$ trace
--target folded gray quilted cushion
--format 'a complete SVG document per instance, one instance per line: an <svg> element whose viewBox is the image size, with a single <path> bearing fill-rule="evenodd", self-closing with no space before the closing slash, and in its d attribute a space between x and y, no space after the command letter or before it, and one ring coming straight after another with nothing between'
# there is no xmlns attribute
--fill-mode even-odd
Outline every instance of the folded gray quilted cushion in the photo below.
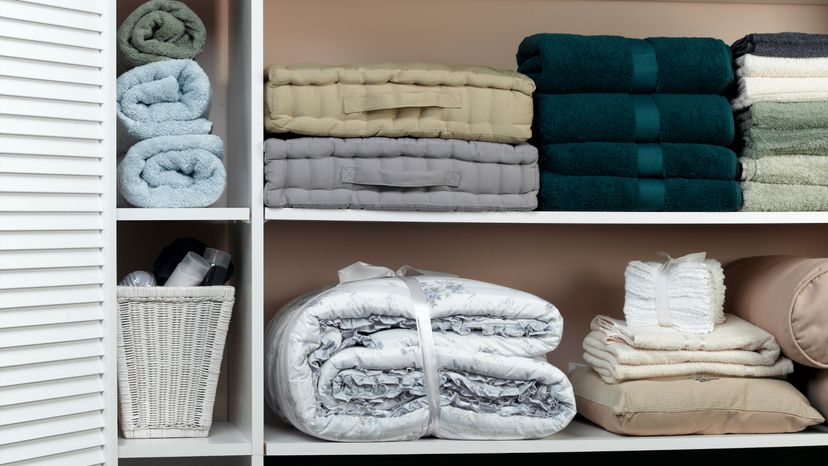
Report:
<svg viewBox="0 0 828 466"><path fill-rule="evenodd" d="M536 209L539 183L538 154L536 148L528 144L513 145L485 142L427 138L308 138L285 139L269 139L265 141L265 205L272 207L339 208L394 210L462 211L527 211Z"/></svg>

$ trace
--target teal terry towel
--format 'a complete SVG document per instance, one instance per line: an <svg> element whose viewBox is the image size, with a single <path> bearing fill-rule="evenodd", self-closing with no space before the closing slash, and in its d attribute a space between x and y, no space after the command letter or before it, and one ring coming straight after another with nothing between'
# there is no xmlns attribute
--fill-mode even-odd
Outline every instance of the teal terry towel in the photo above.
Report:
<svg viewBox="0 0 828 466"><path fill-rule="evenodd" d="M123 74L117 79L116 94L118 119L126 133L136 141L158 136L192 134L208 134L212 128L212 123L203 118L209 111L211 94L210 82L206 74L194 60L167 60L137 67Z"/></svg>
<svg viewBox="0 0 828 466"><path fill-rule="evenodd" d="M539 210L550 211L737 211L742 205L741 189L737 181L707 180L690 180L677 178L659 179L643 179L620 177L582 176L561 176L545 171L541 175L541 185L539 197Z"/></svg>
<svg viewBox="0 0 828 466"><path fill-rule="evenodd" d="M828 186L810 185L772 184L753 182L743 182L742 186L744 191L744 204L743 211L828 211Z"/></svg>
<svg viewBox="0 0 828 466"><path fill-rule="evenodd" d="M130 14L118 29L117 36L118 48L122 59L128 67L140 66L151 62L169 59L191 59L197 57L203 51L206 40L206 29L200 18L185 4L174 0L151 0L141 5Z"/></svg>
<svg viewBox="0 0 828 466"><path fill-rule="evenodd" d="M758 158L773 156L802 155L819 156L828 156L828 127L824 128L817 128L797 130L777 130L757 128L751 128L743 133L744 145L742 155L747 157Z"/></svg>
<svg viewBox="0 0 828 466"><path fill-rule="evenodd" d="M589 176L613 176L639 178L678 178L736 180L738 171L737 155L727 147L701 144L679 144L675 143L649 144L589 142L591 143L549 144L539 146L541 164L545 169L560 175Z"/></svg>
<svg viewBox="0 0 828 466"><path fill-rule="evenodd" d="M533 134L540 143L607 142L629 142L650 143L661 142L709 144L727 146L732 142L734 134L734 121L730 105L725 97L709 95L665 94L641 95L613 94L563 94L559 95L536 93Z"/></svg>
<svg viewBox="0 0 828 466"><path fill-rule="evenodd" d="M163 208L206 207L216 202L224 190L226 183L226 173L222 161L224 150L222 140L216 135L181 135L177 136L162 136L141 141L131 147L118 166L118 177L119 189L124 198L132 205L140 207Z"/></svg>
<svg viewBox="0 0 828 466"><path fill-rule="evenodd" d="M730 49L722 40L711 38L694 38L662 37L642 39L630 39L618 36L589 36L541 33L530 36L521 41L517 54L518 71L527 75L535 81L539 93L566 93L593 92L646 94L656 93L721 94L727 89L734 77Z"/></svg>

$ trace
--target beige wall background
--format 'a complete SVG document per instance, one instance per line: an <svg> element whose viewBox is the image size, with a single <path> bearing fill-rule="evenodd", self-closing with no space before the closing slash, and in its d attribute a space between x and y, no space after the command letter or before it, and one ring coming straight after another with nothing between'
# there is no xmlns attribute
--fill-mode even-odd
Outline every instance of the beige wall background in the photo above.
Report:
<svg viewBox="0 0 828 466"><path fill-rule="evenodd" d="M335 282L338 269L358 260L395 267L405 264L502 284L531 292L556 304L566 318L563 343L549 358L565 370L569 361L581 361L580 344L594 315L600 313L621 316L624 296L623 272L628 260L655 258L658 250L677 256L701 250L724 262L754 255L771 254L828 255L828 226L615 226L481 225L270 222L266 224L265 320L269 319L285 302L299 294ZM265 0L264 31L264 65L312 62L329 64L420 61L473 64L515 69L514 56L522 37L538 32L627 35L631 37L664 36L714 36L731 43L748 33L791 31L828 33L828 6L667 2L516 0L351 0L344 2L321 0L287 1Z"/></svg>

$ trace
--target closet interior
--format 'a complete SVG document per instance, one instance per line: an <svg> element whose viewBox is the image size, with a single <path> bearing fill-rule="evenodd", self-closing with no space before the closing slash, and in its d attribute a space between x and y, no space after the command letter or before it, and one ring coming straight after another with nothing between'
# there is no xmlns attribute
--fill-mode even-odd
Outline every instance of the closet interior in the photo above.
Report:
<svg viewBox="0 0 828 466"><path fill-rule="evenodd" d="M118 456L125 465L191 464L262 465L266 456L618 451L828 445L828 433L812 429L798 434L661 437L621 437L578 418L562 432L543 440L482 442L429 439L397 443L333 443L312 438L277 419L264 404L263 343L266 325L283 304L300 294L336 283L338 269L357 261L397 268L405 264L509 286L536 295L557 305L564 318L564 338L549 360L564 371L581 363L581 343L596 312L620 318L624 295L624 268L631 259L654 257L658 250L677 256L701 250L723 262L766 253L828 257L828 213L678 213L562 212L443 213L293 209L272 209L263 207L263 88L265 67L271 64L421 62L477 64L515 70L515 53L522 38L537 31L632 36L712 36L730 43L748 33L793 31L828 34L828 1L696 1L420 0L354 0L349 2L266 0L189 0L185 1L202 18L209 33L205 51L197 60L210 77L214 96L209 117L225 145L227 188L219 201L209 208L147 209L117 206L117 278L145 266L166 243L188 235L232 253L235 267L236 300L226 344L210 437L185 439L118 439ZM117 0L117 25L144 0Z"/></svg>

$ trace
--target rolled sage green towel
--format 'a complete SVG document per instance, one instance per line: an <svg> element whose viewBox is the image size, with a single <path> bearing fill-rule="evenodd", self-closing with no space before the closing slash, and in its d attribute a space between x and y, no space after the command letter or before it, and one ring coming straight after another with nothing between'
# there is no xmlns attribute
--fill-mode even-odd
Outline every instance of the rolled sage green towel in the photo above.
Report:
<svg viewBox="0 0 828 466"><path fill-rule="evenodd" d="M151 62L169 59L193 59L203 51L206 40L206 29L200 18L187 5L175 0L151 0L136 8L121 25L117 34L118 45L122 60L130 67L140 66Z"/></svg>
<svg viewBox="0 0 828 466"><path fill-rule="evenodd" d="M737 122L742 130L746 131L752 128L787 130L822 128L828 127L828 102L795 102L791 103L769 102L763 102L755 103L745 111L736 115Z"/></svg>
<svg viewBox="0 0 828 466"><path fill-rule="evenodd" d="M815 185L828 186L828 157L804 156L786 156L784 157L768 157L757 159L743 157L739 159L742 169L741 180L775 184L808 185Z"/></svg>
<svg viewBox="0 0 828 466"><path fill-rule="evenodd" d="M742 155L747 157L758 158L773 156L802 155L819 156L828 156L828 128L816 128L796 130L780 130L757 128L751 128L743 133L744 145Z"/></svg>
<svg viewBox="0 0 828 466"><path fill-rule="evenodd" d="M775 184L752 182L742 182L742 186L744 203L741 211L773 211L777 212L792 211L828 211L828 186L798 185Z"/></svg>

